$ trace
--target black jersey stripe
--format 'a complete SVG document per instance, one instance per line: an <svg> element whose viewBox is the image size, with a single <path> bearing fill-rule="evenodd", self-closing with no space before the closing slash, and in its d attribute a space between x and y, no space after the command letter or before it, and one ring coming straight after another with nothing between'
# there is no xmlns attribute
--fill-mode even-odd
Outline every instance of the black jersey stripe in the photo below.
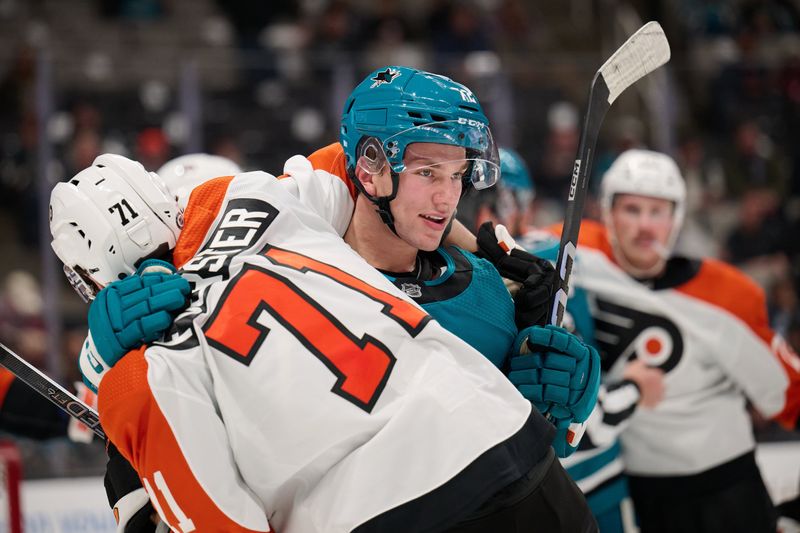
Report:
<svg viewBox="0 0 800 533"><path fill-rule="evenodd" d="M545 458L555 433L555 428L533 407L530 416L520 430L510 437L485 452L454 477L439 487L413 500L380 514L354 529L354 533L430 532L442 530L457 523L479 507L497 492L519 479Z"/></svg>

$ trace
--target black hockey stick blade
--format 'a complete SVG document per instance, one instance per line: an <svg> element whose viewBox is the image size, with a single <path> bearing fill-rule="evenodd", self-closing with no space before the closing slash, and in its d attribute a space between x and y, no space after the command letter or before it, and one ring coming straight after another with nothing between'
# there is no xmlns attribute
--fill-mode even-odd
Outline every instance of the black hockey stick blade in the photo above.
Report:
<svg viewBox="0 0 800 533"><path fill-rule="evenodd" d="M0 342L0 365L6 368L19 379L67 413L90 428L97 436L105 440L106 436L100 424L98 412L77 398L57 383L22 358L5 345Z"/></svg>
<svg viewBox="0 0 800 533"><path fill-rule="evenodd" d="M615 52L598 70L592 82L577 155L573 169L557 262L561 285L554 300L550 320L551 324L561 325L566 307L570 277L577 244L594 154L595 147L601 126L607 111L619 95L641 78L667 62L670 57L670 48L663 30L658 22L652 21L645 24L624 43Z"/></svg>

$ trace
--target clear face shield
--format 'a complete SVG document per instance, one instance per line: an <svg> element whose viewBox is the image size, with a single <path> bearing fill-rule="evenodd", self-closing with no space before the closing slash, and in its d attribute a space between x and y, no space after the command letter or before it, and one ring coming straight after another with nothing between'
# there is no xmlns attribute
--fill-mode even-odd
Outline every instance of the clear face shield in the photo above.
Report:
<svg viewBox="0 0 800 533"><path fill-rule="evenodd" d="M498 151L488 127L480 122L462 119L429 123L414 127L389 137L382 142L376 138L369 138L361 145L358 154L358 165L369 174L379 174L388 167L395 173L409 172L417 174L461 179L465 187L471 183L474 188L480 190L493 186L499 180L500 172Z"/></svg>
<svg viewBox="0 0 800 533"><path fill-rule="evenodd" d="M64 263L63 269L69 282L86 304L95 299L96 295L102 288L98 283L94 281L88 273L81 266L70 267Z"/></svg>

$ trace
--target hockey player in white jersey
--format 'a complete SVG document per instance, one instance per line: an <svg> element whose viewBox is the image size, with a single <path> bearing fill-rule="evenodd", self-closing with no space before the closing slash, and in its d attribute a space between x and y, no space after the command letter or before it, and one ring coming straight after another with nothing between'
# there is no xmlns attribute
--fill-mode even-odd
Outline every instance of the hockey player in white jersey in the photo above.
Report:
<svg viewBox="0 0 800 533"><path fill-rule="evenodd" d="M92 165L66 182L56 184L51 194L50 213L50 229L53 237L52 248L61 261L68 280L84 301L90 302L102 287L133 273L141 262L150 257L164 259L169 257L183 225L183 212L191 190L214 177L238 175L242 168L227 158L201 153L180 156L167 162L155 173L149 172L139 163L114 154L104 154L96 158Z"/></svg>
<svg viewBox="0 0 800 533"><path fill-rule="evenodd" d="M51 196L50 224L54 250L64 264L65 273L75 289L86 301L92 300L97 290L111 282L132 274L146 257L169 258L182 225L182 210L178 206L185 206L190 192L186 185L195 186L217 176L237 174L242 171L234 162L222 157L199 153L181 156L168 162L159 169L160 174L149 173L137 162L112 154L99 155L91 166L64 183L57 184ZM106 492L120 531L145 533L156 527L150 517L154 511L136 473L112 444L107 447L109 457L105 479ZM185 307L184 300L190 289L188 282L180 278L165 279L164 272L148 276L148 282L164 280L158 287L161 308L145 319L151 328L155 322L165 327L172 321L171 315ZM79 361L84 376L98 360L89 356L93 340L88 338L84 343ZM142 340L155 339L157 335L146 335L140 328ZM90 380L85 380L86 385L96 393L96 388ZM129 277L128 284L137 283L141 279Z"/></svg>
<svg viewBox="0 0 800 533"><path fill-rule="evenodd" d="M209 260L214 259L214 262L221 257L214 257L213 255L209 255L201 258L194 266L196 272L202 272L208 266ZM185 250L181 251L180 248L176 250L176 255L177 263L181 263L181 259L186 252ZM209 206L205 198L199 201L199 205ZM188 230L190 233L195 230L191 228L191 222L190 227L183 231L185 234ZM458 168L462 167L464 163L458 163ZM191 264L186 266L191 270Z"/></svg>
<svg viewBox="0 0 800 533"><path fill-rule="evenodd" d="M655 406L663 396L663 372L638 360L629 362L623 372L622 381L605 380L598 396L597 405L588 420L586 431L575 453L560 460L584 494L601 531L605 533L619 533L636 531L634 514L621 456L619 437L637 408ZM535 184L520 155L511 150L501 148L501 179L493 194L484 201L485 210L490 213L491 218L510 228L518 245L540 257L556 260L559 243L558 235L546 230L532 227ZM585 290L572 284L564 322L567 327L589 344L595 344L595 328ZM581 269L580 254L573 267L573 274ZM479 230L479 242L486 238L486 226ZM517 373L509 376L516 382Z"/></svg>
<svg viewBox="0 0 800 533"><path fill-rule="evenodd" d="M711 259L695 260L670 255L684 217L685 185L676 164L666 155L644 150L630 150L620 155L606 174L601 185L603 224L583 221L573 283L588 292L597 338L609 379L620 379L627 361L635 358L664 371L665 397L655 408L636 410L622 435L623 457L642 532L737 532L775 531L775 513L755 462L752 426L744 404L747 400L761 413L791 428L796 428L800 409L800 362L783 339L769 329L763 292L748 278L732 267Z"/></svg>
<svg viewBox="0 0 800 533"><path fill-rule="evenodd" d="M185 209L192 190L212 178L239 174L243 171L238 164L230 159L217 155L202 153L192 153L177 157L167 162L155 172L164 182L170 192L177 198L179 207Z"/></svg>
<svg viewBox="0 0 800 533"><path fill-rule="evenodd" d="M176 331L170 343L127 356L104 376L100 390L100 410L105 429L135 466L163 518L174 527L267 531L267 517L283 531L438 530L465 517L501 488L518 480L546 451L547 434L540 417L487 360L443 330L345 245L330 226L304 208L268 175L250 173L221 184L212 181L204 203L219 208L203 219L193 218L191 203L182 239L190 249L203 246L190 263L208 265L194 277L200 296L190 328ZM236 255L218 245L237 241ZM198 231L197 225L213 225L207 235ZM175 257L185 252L179 241Z"/></svg>

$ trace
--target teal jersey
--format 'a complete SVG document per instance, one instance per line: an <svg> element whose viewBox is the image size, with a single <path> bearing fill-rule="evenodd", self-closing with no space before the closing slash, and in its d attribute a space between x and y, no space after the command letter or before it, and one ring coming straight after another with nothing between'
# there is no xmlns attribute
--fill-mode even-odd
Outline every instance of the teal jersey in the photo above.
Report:
<svg viewBox="0 0 800 533"><path fill-rule="evenodd" d="M446 329L471 345L499 368L504 368L513 346L517 331L514 319L514 303L499 274L491 263L457 247L441 247L434 252L420 255L421 260L427 263L421 270L424 275L387 273L383 274L418 304Z"/></svg>

